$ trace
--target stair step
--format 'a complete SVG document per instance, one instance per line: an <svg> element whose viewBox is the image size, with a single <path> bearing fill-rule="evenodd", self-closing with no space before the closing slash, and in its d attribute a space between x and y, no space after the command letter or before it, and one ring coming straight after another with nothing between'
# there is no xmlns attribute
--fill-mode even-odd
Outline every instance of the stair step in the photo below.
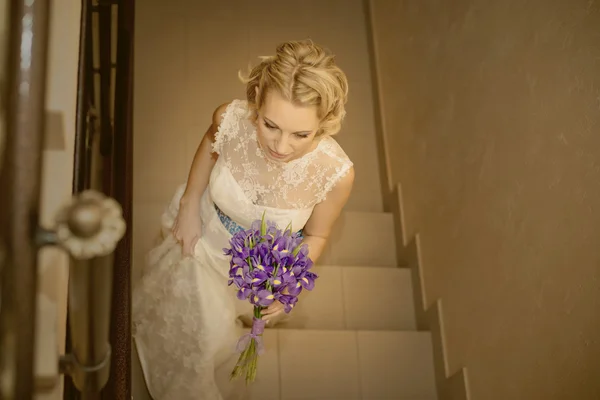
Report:
<svg viewBox="0 0 600 400"><path fill-rule="evenodd" d="M424 332L379 331L273 330L265 331L264 339L267 351L259 360L257 379L253 385L245 389L242 382L236 383L238 390L247 392L236 396L225 393L225 399L230 400L245 398L267 400L292 400L359 399L436 400L430 333ZM220 388L228 387L227 375L235 363L234 359L218 368L217 377Z"/></svg>
<svg viewBox="0 0 600 400"><path fill-rule="evenodd" d="M363 331L357 333L361 386L364 399L437 399L435 381L431 336L429 332L373 332Z"/></svg>
<svg viewBox="0 0 600 400"><path fill-rule="evenodd" d="M344 211L340 216L335 226L326 248L318 263L324 265L347 265L366 266L370 265L387 266L397 266L396 253L396 240L392 213L360 212Z"/></svg>
<svg viewBox="0 0 600 400"><path fill-rule="evenodd" d="M308 329L331 330L356 329L369 330L416 330L416 323L410 270L401 268L375 267L320 266L315 269L319 276L314 291L303 294L297 306L289 316L288 320L276 327L284 329Z"/></svg>

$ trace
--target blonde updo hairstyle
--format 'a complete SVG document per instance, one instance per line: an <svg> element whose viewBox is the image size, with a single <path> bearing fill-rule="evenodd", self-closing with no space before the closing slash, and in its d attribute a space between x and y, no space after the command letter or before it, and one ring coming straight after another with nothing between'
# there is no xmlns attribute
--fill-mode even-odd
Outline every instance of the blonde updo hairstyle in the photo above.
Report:
<svg viewBox="0 0 600 400"><path fill-rule="evenodd" d="M249 75L245 77L240 73L240 78L246 85L246 92L248 103L254 123L258 116L257 111L263 106L267 93L274 89L287 100L298 106L316 106L320 125L317 136L326 135L334 135L340 131L342 122L346 114L345 107L348 95L348 83L345 73L335 64L334 55L309 40L286 42L278 46L274 56L261 57L261 63L251 69Z"/></svg>

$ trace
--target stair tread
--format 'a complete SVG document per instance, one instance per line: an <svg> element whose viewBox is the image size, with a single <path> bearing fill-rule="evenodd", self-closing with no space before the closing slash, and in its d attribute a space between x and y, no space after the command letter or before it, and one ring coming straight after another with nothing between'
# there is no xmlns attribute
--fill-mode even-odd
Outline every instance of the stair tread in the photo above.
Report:
<svg viewBox="0 0 600 400"><path fill-rule="evenodd" d="M264 338L267 351L260 359L260 366L256 381L250 390L252 399L335 399L436 399L435 390L430 332L346 330L280 329L270 329L265 332Z"/></svg>
<svg viewBox="0 0 600 400"><path fill-rule="evenodd" d="M340 332L361 333L366 333L376 335L390 335L412 337L423 337L432 335L430 331L399 330L388 330L354 329L317 329L295 328L276 328L267 328L266 333L267 331L278 332L282 332L286 334L290 332L317 333L322 333L326 335L332 333Z"/></svg>
<svg viewBox="0 0 600 400"><path fill-rule="evenodd" d="M337 221L319 263L334 265L366 265L397 266L395 231L393 213L347 211L342 213Z"/></svg>
<svg viewBox="0 0 600 400"><path fill-rule="evenodd" d="M416 330L416 324L412 288L411 274L409 269L382 267L374 267L321 266L314 268L319 276L314 290L302 296L296 307L285 322L281 323L281 328L312 329L361 329L384 330Z"/></svg>

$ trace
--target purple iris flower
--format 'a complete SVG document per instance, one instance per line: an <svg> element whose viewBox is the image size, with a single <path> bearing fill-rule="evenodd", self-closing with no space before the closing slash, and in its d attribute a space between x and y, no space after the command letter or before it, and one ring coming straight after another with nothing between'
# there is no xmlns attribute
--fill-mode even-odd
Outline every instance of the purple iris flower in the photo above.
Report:
<svg viewBox="0 0 600 400"><path fill-rule="evenodd" d="M256 246L256 255L260 257L266 265L267 263L264 261L271 256L271 247L268 243L264 242L263 242Z"/></svg>
<svg viewBox="0 0 600 400"><path fill-rule="evenodd" d="M273 288L274 291L284 290L283 289L286 285L287 284L285 278L285 272L283 268L277 268L277 269L276 273L275 271L270 275L269 282Z"/></svg>
<svg viewBox="0 0 600 400"><path fill-rule="evenodd" d="M303 287L300 281L296 281L287 285L287 289L289 294L295 297L299 295L302 291Z"/></svg>
<svg viewBox="0 0 600 400"><path fill-rule="evenodd" d="M256 287L261 285L266 282L270 278L270 274L269 274L264 270L257 269L253 270L251 274L252 278L252 286Z"/></svg>
<svg viewBox="0 0 600 400"><path fill-rule="evenodd" d="M304 289L313 290L317 275L309 271L313 264L308 255L308 246L302 243L303 237L289 227L284 230L278 229L275 223L263 219L253 223L250 229L237 232L230 240L230 248L224 250L231 258L228 285L235 285L238 289L238 298L247 299L258 308L266 307L277 300L283 303L286 307L286 312L290 311L297 302L297 297Z"/></svg>
<svg viewBox="0 0 600 400"><path fill-rule="evenodd" d="M275 252L290 252L294 249L290 249L291 239L289 236L284 235L277 238L276 238L272 247L272 251Z"/></svg>
<svg viewBox="0 0 600 400"><path fill-rule="evenodd" d="M229 286L233 284L238 288L246 287L244 279L242 276L235 276L230 278L228 284Z"/></svg>
<svg viewBox="0 0 600 400"><path fill-rule="evenodd" d="M237 251L237 257L244 259L248 258L250 256L251 250L250 248L245 246L239 249L241 250Z"/></svg>
<svg viewBox="0 0 600 400"><path fill-rule="evenodd" d="M310 291L314 288L315 282L317 275L309 271L304 271L302 275L298 281L302 286L305 289Z"/></svg>
<svg viewBox="0 0 600 400"><path fill-rule="evenodd" d="M289 295L281 295L278 300L279 301L285 306L284 309L285 313L289 313L293 308L299 299L295 296Z"/></svg>
<svg viewBox="0 0 600 400"><path fill-rule="evenodd" d="M297 280L295 275L294 274L292 269L290 268L286 269L285 268L285 272L283 272L282 277L284 282L286 286L290 284L295 284Z"/></svg>
<svg viewBox="0 0 600 400"><path fill-rule="evenodd" d="M267 307L273 303L275 301L273 293L269 290L263 289L252 295L250 301L255 305L257 305L263 307Z"/></svg>
<svg viewBox="0 0 600 400"><path fill-rule="evenodd" d="M249 280L249 275L250 271L248 265L239 266L241 265L233 265L230 269L229 273L230 283L236 283L236 286L239 287L243 286L245 282Z"/></svg>
<svg viewBox="0 0 600 400"><path fill-rule="evenodd" d="M248 266L247 259L248 258L242 258L238 256L233 256L232 259L232 267L235 266Z"/></svg>
<svg viewBox="0 0 600 400"><path fill-rule="evenodd" d="M249 290L251 289L245 287L241 287L238 291L237 294L237 298L240 300L246 300L252 294L252 290Z"/></svg>
<svg viewBox="0 0 600 400"><path fill-rule="evenodd" d="M254 254L249 257L249 263L252 267L252 269L257 269L255 268L263 269L261 260L259 255L258 254Z"/></svg>
<svg viewBox="0 0 600 400"><path fill-rule="evenodd" d="M237 347L241 354L238 363L232 372L232 377L238 376L246 369L246 382L253 381L256 374L256 359L262 347L262 334L265 322L261 320L261 311L278 300L283 305L286 313L291 312L298 300L298 296L304 289L313 290L317 275L310 271L313 264L308 255L308 246L302 243L303 239L299 233L292 231L291 225L284 230L278 229L275 223L265 221L264 214L262 219L253 223L250 229L237 232L230 238L230 247L224 250L225 255L231 256L228 285L236 285L238 299L248 301L255 306L252 333L242 336Z"/></svg>

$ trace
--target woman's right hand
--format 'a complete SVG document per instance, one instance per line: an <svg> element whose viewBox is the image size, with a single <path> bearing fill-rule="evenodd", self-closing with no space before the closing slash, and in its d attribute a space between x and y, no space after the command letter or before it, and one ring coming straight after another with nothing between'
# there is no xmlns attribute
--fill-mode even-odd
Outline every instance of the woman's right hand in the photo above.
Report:
<svg viewBox="0 0 600 400"><path fill-rule="evenodd" d="M191 255L196 244L200 238L202 233L201 224L200 211L198 206L193 206L189 203L186 203L182 201L180 205L179 211L172 230L173 234L177 240L181 243L184 256Z"/></svg>

